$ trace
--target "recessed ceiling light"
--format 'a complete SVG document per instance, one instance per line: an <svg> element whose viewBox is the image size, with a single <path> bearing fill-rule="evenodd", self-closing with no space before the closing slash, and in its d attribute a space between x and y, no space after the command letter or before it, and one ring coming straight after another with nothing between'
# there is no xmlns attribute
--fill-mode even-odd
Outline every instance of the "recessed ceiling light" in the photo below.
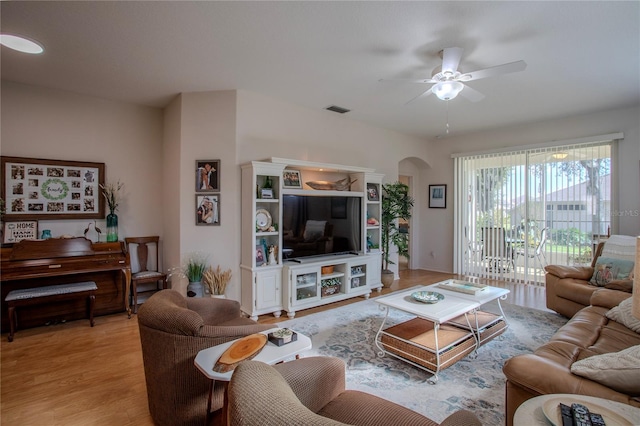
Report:
<svg viewBox="0 0 640 426"><path fill-rule="evenodd" d="M19 36L7 34L0 34L0 44L12 49L25 53L34 54L39 54L44 51L43 47L38 43Z"/></svg>

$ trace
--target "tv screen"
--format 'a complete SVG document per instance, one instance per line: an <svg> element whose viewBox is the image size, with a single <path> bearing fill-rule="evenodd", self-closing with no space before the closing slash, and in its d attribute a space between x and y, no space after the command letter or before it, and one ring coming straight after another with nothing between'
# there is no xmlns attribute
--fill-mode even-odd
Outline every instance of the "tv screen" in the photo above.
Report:
<svg viewBox="0 0 640 426"><path fill-rule="evenodd" d="M305 257L358 252L362 250L361 241L361 198L356 197L292 195L283 195L283 202L282 228L283 236L283 259L293 259Z"/></svg>

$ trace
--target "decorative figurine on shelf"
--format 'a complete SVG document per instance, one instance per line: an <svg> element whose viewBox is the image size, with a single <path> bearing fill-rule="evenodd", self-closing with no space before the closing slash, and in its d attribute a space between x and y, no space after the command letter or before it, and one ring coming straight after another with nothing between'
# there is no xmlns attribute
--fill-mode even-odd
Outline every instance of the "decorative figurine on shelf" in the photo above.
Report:
<svg viewBox="0 0 640 426"><path fill-rule="evenodd" d="M263 245L264 254L266 258L265 260L265 264L269 263L268 262L268 259L269 247L265 238L262 238L261 241L262 247Z"/></svg>
<svg viewBox="0 0 640 426"><path fill-rule="evenodd" d="M277 261L276 256L277 246L273 245L270 245L268 253L269 253L268 258L268 264L271 265L277 265Z"/></svg>
<svg viewBox="0 0 640 426"><path fill-rule="evenodd" d="M102 232L100 228L97 227L96 222L94 219L93 224L93 232L91 231L91 227L92 223L90 222L87 227L84 231L84 235L85 237L93 242L99 242L100 238Z"/></svg>
<svg viewBox="0 0 640 426"><path fill-rule="evenodd" d="M372 249L373 245L372 241L371 236L370 234L367 234L367 251L370 251Z"/></svg>

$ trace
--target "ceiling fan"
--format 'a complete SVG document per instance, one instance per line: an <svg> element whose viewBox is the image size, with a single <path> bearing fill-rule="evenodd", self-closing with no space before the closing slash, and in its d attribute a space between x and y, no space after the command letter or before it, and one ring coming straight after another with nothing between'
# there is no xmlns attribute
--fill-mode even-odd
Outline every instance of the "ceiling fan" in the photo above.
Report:
<svg viewBox="0 0 640 426"><path fill-rule="evenodd" d="M523 60L517 61L496 66L467 73L461 73L458 68L463 51L461 47L451 47L443 49L440 53L442 60L442 66L435 69L431 78L427 79L411 80L402 79L399 81L406 81L414 83L427 84L433 84L432 86L407 102L407 104L423 96L428 96L433 93L440 99L447 101L455 98L459 93L473 102L478 102L484 98L483 94L465 84L467 82L509 73L517 72L525 70L527 65Z"/></svg>

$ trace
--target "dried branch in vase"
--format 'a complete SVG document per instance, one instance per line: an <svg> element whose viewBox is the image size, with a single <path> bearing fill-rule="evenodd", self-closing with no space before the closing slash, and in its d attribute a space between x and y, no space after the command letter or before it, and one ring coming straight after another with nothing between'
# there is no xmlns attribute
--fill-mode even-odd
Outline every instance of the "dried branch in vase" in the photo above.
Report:
<svg viewBox="0 0 640 426"><path fill-rule="evenodd" d="M223 272L218 264L215 270L210 266L203 274L203 282L207 285L209 289L211 294L216 295L223 295L230 280L232 275L231 268Z"/></svg>

